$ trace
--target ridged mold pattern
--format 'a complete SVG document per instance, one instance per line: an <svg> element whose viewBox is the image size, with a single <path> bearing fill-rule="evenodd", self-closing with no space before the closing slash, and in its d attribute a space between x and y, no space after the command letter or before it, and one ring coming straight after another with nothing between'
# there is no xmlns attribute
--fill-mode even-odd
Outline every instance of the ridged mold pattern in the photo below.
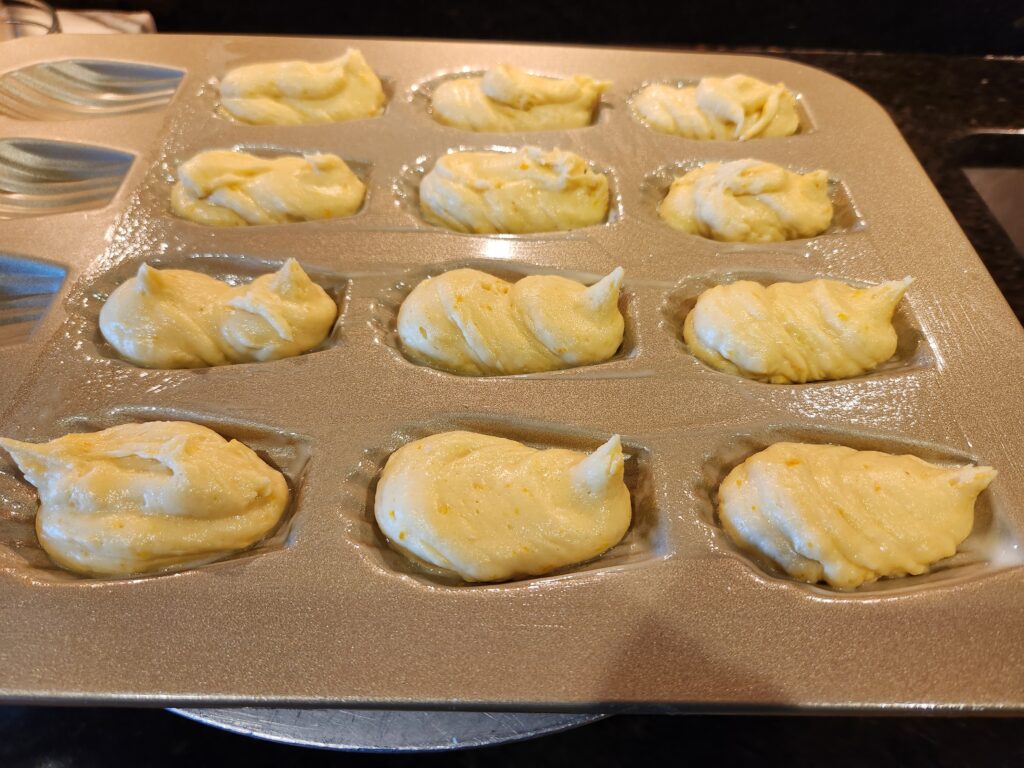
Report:
<svg viewBox="0 0 1024 768"><path fill-rule="evenodd" d="M38 322L45 314L63 284L67 270L61 266L23 257L0 253L0 347L21 343L29 339Z"/></svg>
<svg viewBox="0 0 1024 768"><path fill-rule="evenodd" d="M180 70L137 63L101 60L67 60L36 64L9 72L0 77L0 115L17 120L32 121L59 121L128 115L162 109L167 106L176 93L184 73Z"/></svg>
<svg viewBox="0 0 1024 768"><path fill-rule="evenodd" d="M86 210L103 207L115 196L134 158L131 154L104 147L46 140L14 138L0 140L0 219L23 218Z"/></svg>

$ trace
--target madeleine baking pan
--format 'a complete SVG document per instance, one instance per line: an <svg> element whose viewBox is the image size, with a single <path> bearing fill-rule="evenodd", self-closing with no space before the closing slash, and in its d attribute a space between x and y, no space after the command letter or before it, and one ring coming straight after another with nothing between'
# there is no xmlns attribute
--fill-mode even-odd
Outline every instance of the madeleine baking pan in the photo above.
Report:
<svg viewBox="0 0 1024 768"><path fill-rule="evenodd" d="M544 46L340 39L56 36L0 45L0 351L0 424L3 434L31 441L135 420L189 419L243 440L286 473L294 493L287 521L261 545L232 559L176 574L125 580L87 580L55 568L38 548L32 527L36 496L6 457L0 462L0 699L8 702L348 707L544 711L1024 710L1024 574L1019 539L1024 526L1024 475L1021 464L1024 347L1021 328L890 119L858 89L810 67L769 58ZM373 487L388 453L412 438L461 427L544 445L592 448L619 432L627 451L635 520L625 539L602 558L543 578L493 585L452 584L419 571L387 547L372 521ZM731 546L714 518L715 489L732 465L778 439L803 439L915 454L934 461L990 463L1001 474L978 501L975 529L959 554L927 575L884 581L849 594L795 582L756 564ZM623 265L626 340L609 363L552 373L498 378L460 377L415 365L395 345L394 320L399 301L421 277L467 264L508 278L539 271L593 278ZM123 361L103 342L95 323L104 297L144 261L241 281L275 267L293 256L340 301L341 318L329 341L309 355L275 362L186 371L141 370ZM682 316L703 287L739 276L768 281L822 276L870 283L911 275L915 280L897 315L897 357L876 373L841 382L775 387L716 373L688 354L679 339ZM436 156L457 148L512 148L526 144L572 149L611 174L614 202L607 224L565 233L488 237L454 234L423 223L416 206L417 181ZM166 201L177 163L202 150L224 146L267 152L333 152L346 159L368 184L366 205L349 219L221 230L172 218ZM750 156L798 169L827 168L836 212L833 228L818 238L767 245L723 245L674 231L653 210L675 168ZM385 82L389 105L381 117L321 127L258 127L218 116L215 79L240 64L291 58L324 59L357 45ZM430 120L429 91L438 78L505 62L554 76L582 73L613 81L593 125L572 131L473 135ZM695 142L650 131L631 115L630 96L649 81L684 82L737 72L785 83L799 95L802 124L797 136L739 143Z"/></svg>

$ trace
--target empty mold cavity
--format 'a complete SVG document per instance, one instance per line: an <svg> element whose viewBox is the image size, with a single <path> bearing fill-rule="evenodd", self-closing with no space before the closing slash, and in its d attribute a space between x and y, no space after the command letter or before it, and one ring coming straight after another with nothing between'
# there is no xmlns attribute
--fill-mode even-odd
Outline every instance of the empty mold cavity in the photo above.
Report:
<svg viewBox="0 0 1024 768"><path fill-rule="evenodd" d="M0 346L17 344L27 340L40 320L44 316L54 297L60 291L67 272L63 267L22 257L0 253Z"/></svg>
<svg viewBox="0 0 1024 768"><path fill-rule="evenodd" d="M441 74L415 84L410 88L409 101L440 125L457 130L465 130L453 126L449 126L439 121L433 116L432 101L435 91L445 82L472 77L482 77L488 70L469 68L463 70ZM590 127L600 122L607 109L606 99L602 96L589 123L581 128ZM565 79L572 78L575 73L561 74L555 74L527 69L528 74L555 79ZM550 129L553 130L579 130L580 128L571 129ZM497 133L495 132L472 132L476 133Z"/></svg>
<svg viewBox="0 0 1024 768"><path fill-rule="evenodd" d="M104 147L44 140L14 138L0 140L0 219L23 218L99 208L109 203L119 188L134 159L131 154Z"/></svg>
<svg viewBox="0 0 1024 768"><path fill-rule="evenodd" d="M706 456L698 483L699 515L714 532L713 540L718 548L750 563L753 568L770 578L783 581L814 594L835 598L877 597L899 594L977 577L1009 567L1024 564L1024 557L1017 534L1007 518L999 492L999 478L976 500L974 525L970 534L954 556L935 563L929 571L921 575L886 578L848 591L835 589L825 584L809 584L792 578L768 559L738 547L725 532L718 516L718 489L731 470L753 455L778 442L795 442L842 445L858 450L870 450L899 455L910 454L932 463L951 467L987 463L982 459L947 447L905 438L850 431L837 431L798 425L769 425L719 438L718 447Z"/></svg>
<svg viewBox="0 0 1024 768"><path fill-rule="evenodd" d="M655 221L661 226L684 237L700 237L711 242L720 242L731 247L760 248L777 247L786 243L805 242L810 238L778 242L752 243L715 241L671 228L658 214L658 207L667 195L674 180L710 161L690 160L665 165L646 175L641 183L643 202L643 214L648 220ZM863 217L856 206L847 186L841 179L830 176L828 183L828 194L833 206L833 216L830 228L815 237L843 234L859 230L864 227ZM786 166L782 166L792 172L805 174L817 169L810 167ZM714 162L729 162L727 159Z"/></svg>
<svg viewBox="0 0 1024 768"><path fill-rule="evenodd" d="M546 239L554 237L572 237L575 233L589 230L593 227L610 225L622 218L622 200L616 175L610 167L598 165L590 158L584 157L591 171L607 175L609 186L609 208L605 220L598 224L571 230L553 230L533 233L517 234L500 233L492 234L463 233L426 222L421 215L419 190L421 181L433 168L440 156L463 152L492 152L513 153L522 147L490 145L482 147L462 146L453 148L440 155L425 154L418 157L410 164L404 165L392 185L398 206L407 214L414 217L420 228L468 237L511 238L525 238ZM545 150L558 149L562 147L541 147ZM527 141L522 146L536 146ZM576 147L567 151L576 151Z"/></svg>
<svg viewBox="0 0 1024 768"><path fill-rule="evenodd" d="M224 150L251 154L261 158L272 159L289 156L307 156L319 154L332 154L328 151L309 148L288 148L249 144L237 144L229 147L208 147L197 149L191 153L166 162L167 173L162 175L155 185L157 192L163 199L164 213L173 220L194 227L217 230L234 228L200 224L177 216L171 211L170 204L171 189L177 181L177 170L179 166L195 156L204 152ZM363 214L368 208L372 194L370 180L374 164L368 161L352 160L343 156L342 160L365 186L365 192L362 204L356 212L349 216L320 219L300 220L278 223L248 225L244 228L260 226L285 226L308 223L333 223L350 221Z"/></svg>
<svg viewBox="0 0 1024 768"><path fill-rule="evenodd" d="M96 280L75 290L67 299L68 335L75 337L75 343L85 341L93 346L94 354L134 367L133 363L125 360L104 338L99 327L99 316L103 305L115 289L125 281L135 276L143 262L158 269L176 269L191 270L233 285L245 284L262 275L271 273L281 268L283 261L271 261L240 255L214 254L160 254L143 260L130 260L100 275ZM349 279L341 273L313 268L299 262L312 281L321 286L338 306L338 316L327 338L317 346L302 355L307 355L339 345L342 341L342 330L349 293ZM219 366L214 368L232 368L238 365L270 365L280 360Z"/></svg>
<svg viewBox="0 0 1024 768"><path fill-rule="evenodd" d="M605 276L593 273L583 273L525 265L476 260L451 263L430 268L410 270L381 291L371 306L371 323L376 340L385 345L411 364L429 367L405 355L397 331L397 320L400 307L415 287L425 280L455 269L472 268L513 283L529 275L558 275L590 286ZM637 297L629 288L628 273L619 297L619 308L624 320L623 341L616 353L608 361L575 367L588 369L635 357L639 351L636 320L636 309ZM526 374L532 378L543 374Z"/></svg>
<svg viewBox="0 0 1024 768"><path fill-rule="evenodd" d="M671 333L680 351L687 355L692 355L683 339L683 328L685 319L703 292L715 286L746 280L756 282L766 286L780 282L804 282L820 278L831 279L861 287L874 285L866 282L809 273L757 270L739 270L689 277L680 282L666 297L661 309L663 327ZM881 374L930 367L934 364L933 351L911 306L910 298L914 290L913 283L898 306L891 322L897 334L897 349L892 357L872 370L853 379L875 376ZM764 386L807 386L803 385L772 385L718 371L694 358L702 366L715 374ZM826 384L830 382L824 381L807 384ZM837 380L844 382L852 379Z"/></svg>
<svg viewBox="0 0 1024 768"><path fill-rule="evenodd" d="M624 479L631 495L632 519L627 533L617 545L590 561L569 566L543 576L501 583L468 583L427 565L414 562L390 547L375 521L374 506L377 483L389 456L402 445L430 435L453 430L464 430L516 440L536 448L563 448L581 451L593 451L605 442L610 435L589 430L567 429L529 421L460 414L397 430L380 446L366 451L361 462L347 478L344 511L349 539L375 567L428 586L458 588L506 588L576 578L597 572L606 572L638 566L669 555L664 515L657 505L650 451L641 443L626 437L622 442L626 457Z"/></svg>
<svg viewBox="0 0 1024 768"><path fill-rule="evenodd" d="M640 115L635 106L636 98L641 91L650 85L667 85L677 88L692 88L698 86L701 77L675 80L646 81L630 93L627 99L629 111L634 120L648 129L654 131L644 117ZM794 93L799 124L797 131L791 136L799 136L811 133L816 129L812 120L803 95L790 88L789 90ZM702 143L724 141L731 143L737 142L737 140L700 140ZM656 132L677 138L685 138L657 131ZM761 140L766 137L759 137L742 142ZM715 75L719 77L726 77L730 75ZM770 137L784 139L789 137Z"/></svg>
<svg viewBox="0 0 1024 768"><path fill-rule="evenodd" d="M140 407L116 407L96 416L71 417L55 422L46 422L41 429L28 436L7 435L30 442L45 442L69 433L92 432L122 424L155 421L188 421L208 427L228 439L237 439L256 452L261 459L285 476L289 490L289 502L277 526L254 546L226 557L187 569L171 568L166 571L133 577L129 580L159 577L185 570L214 567L282 549L290 544L289 535L294 517L301 504L306 467L311 454L311 441L307 437L248 421L229 420L210 415L178 410ZM0 450L0 570L31 582L45 584L73 583L84 584L126 581L120 578L94 578L77 575L56 565L39 545L35 532L35 517L39 502L35 488L25 480L6 451Z"/></svg>
<svg viewBox="0 0 1024 768"><path fill-rule="evenodd" d="M171 101L185 73L179 70L137 63L99 60L67 60L37 64L6 73L0 79L0 115L25 121L59 121L123 115L160 110Z"/></svg>

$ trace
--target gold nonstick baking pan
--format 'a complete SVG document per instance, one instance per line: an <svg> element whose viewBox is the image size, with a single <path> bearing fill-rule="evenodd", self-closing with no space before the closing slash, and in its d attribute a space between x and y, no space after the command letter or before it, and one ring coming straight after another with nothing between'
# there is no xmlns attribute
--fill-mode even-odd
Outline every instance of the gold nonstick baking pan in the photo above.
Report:
<svg viewBox="0 0 1024 768"><path fill-rule="evenodd" d="M1021 711L1024 707L1024 573L1019 542L1024 523L1022 329L892 122L875 102L847 83L807 66L769 58L609 49L414 41L182 36L60 36L9 41L0 52L0 432L32 442L131 421L186 418L243 440L286 474L294 492L287 519L269 539L239 557L171 575L119 580L83 579L52 566L33 535L36 496L6 456L0 460L0 699L6 702L612 711ZM388 548L373 523L373 487L388 453L412 438L451 428L472 429L541 445L590 449L619 432L626 448L635 519L623 543L595 561L542 578L491 585L450 584L417 569ZM849 593L798 583L751 561L726 539L713 514L716 486L734 464L780 438L819 441L919 455L937 462L991 464L1000 475L978 501L975 528L958 555L925 575L884 581ZM496 378L458 377L411 363L394 343L396 308L418 278L468 264L511 278L537 272L593 278L624 266L624 349L609 363L552 373ZM275 268L292 256L339 299L342 317L328 344L296 359L202 370L142 370L120 359L97 332L103 298L144 261L241 281ZM901 342L895 359L874 374L839 382L774 387L714 372L690 355L680 341L682 315L703 287L739 276L769 281L820 276L871 283L909 276L915 280L895 319ZM515 148L526 144L569 149L611 174L614 202L607 224L565 233L487 237L456 234L423 223L417 208L417 182L436 157L456 148ZM350 219L217 230L175 219L167 206L176 164L201 150L223 148L340 154L368 183L366 206ZM801 170L828 169L836 215L832 229L813 239L762 245L721 244L672 230L654 212L675 168L749 156ZM218 115L216 79L237 65L283 59L332 57L358 46L384 81L389 104L381 117L333 125L269 127L242 125ZM568 131L478 135L439 125L428 114L430 90L439 78L505 62L550 76L582 73L613 81L593 125ZM739 73L786 84L798 94L802 124L796 136L738 143L691 141L650 131L631 114L630 98L643 84Z"/></svg>

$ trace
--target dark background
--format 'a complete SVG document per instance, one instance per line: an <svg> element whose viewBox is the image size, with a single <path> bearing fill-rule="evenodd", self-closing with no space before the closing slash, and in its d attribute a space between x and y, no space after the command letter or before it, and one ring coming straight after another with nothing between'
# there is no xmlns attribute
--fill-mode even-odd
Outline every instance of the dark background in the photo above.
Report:
<svg viewBox="0 0 1024 768"><path fill-rule="evenodd" d="M293 34L424 37L683 47L712 45L975 54L1021 54L1024 50L1024 3L1020 0L853 0L762 0L758 2L727 0L669 0L660 3L624 0L526 0L494 2L437 2L334 0L248 0L50 0L61 8L143 9L152 12L161 32Z"/></svg>
<svg viewBox="0 0 1024 768"><path fill-rule="evenodd" d="M0 708L0 766L6 768L195 768L238 766L249 768L297 767L302 768L590 768L646 767L659 768L769 768L775 765L791 768L929 768L993 766L1015 768L1024 765L1024 721L1009 719L657 716L618 716L582 728L522 743L451 753L393 755L341 753L284 746L221 732L159 710L37 710Z"/></svg>

